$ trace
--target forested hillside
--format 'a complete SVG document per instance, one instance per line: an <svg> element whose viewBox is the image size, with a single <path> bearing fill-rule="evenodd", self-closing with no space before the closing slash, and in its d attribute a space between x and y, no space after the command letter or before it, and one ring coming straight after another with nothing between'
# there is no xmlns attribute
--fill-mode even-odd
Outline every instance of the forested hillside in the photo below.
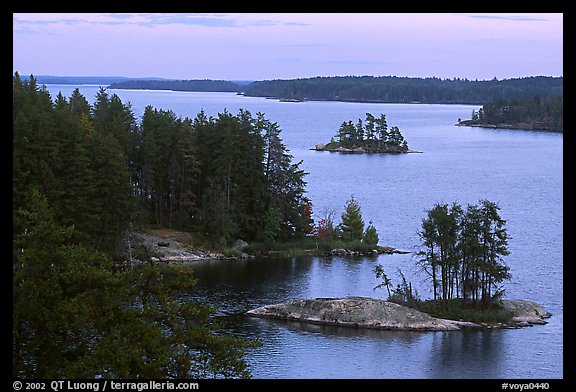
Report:
<svg viewBox="0 0 576 392"><path fill-rule="evenodd" d="M470 120L460 121L458 125L466 125L492 127L517 128L531 130L541 130L559 132L563 132L563 97L543 97L535 96L531 98L521 99L514 98L506 100L504 99L498 99L492 102L486 103L477 111L473 111Z"/></svg>
<svg viewBox="0 0 576 392"><path fill-rule="evenodd" d="M563 77L546 77L542 76L500 80L476 81L465 79L416 78L389 76L376 77L372 76L345 76L343 77L318 77L302 79L258 81L249 85L244 92L247 96L273 97L281 99L351 101L362 102L402 103L481 104L497 99L524 98L558 96L563 96Z"/></svg>
<svg viewBox="0 0 576 392"><path fill-rule="evenodd" d="M112 89L137 89L160 90L185 91L208 92L239 92L243 90L243 86L231 81L202 79L204 80L130 80L111 83L109 87Z"/></svg>
<svg viewBox="0 0 576 392"><path fill-rule="evenodd" d="M194 119L177 117L173 112L146 107L141 123L136 121L129 104L123 103L117 95L110 96L105 89L100 89L92 108L76 88L69 100L59 94L52 103L49 94L37 86L33 79L29 82L16 81L14 91L14 211L24 205L32 189L36 188L47 197L62 224L72 224L93 243L112 246L129 222L143 216L145 221L159 225L194 230L223 244L239 238L251 240L261 236L264 228L274 216L278 229L269 235L286 238L308 230L309 216L303 216L309 202L305 196L304 172L293 161L281 139L278 125L269 121L261 112L255 117L243 109L236 115L225 112L212 119L201 112Z"/></svg>
<svg viewBox="0 0 576 392"><path fill-rule="evenodd" d="M110 88L127 89L139 89L216 92L240 92L247 96L268 97L284 100L325 100L363 102L401 103L470 104L481 104L499 99L523 98L559 96L563 96L563 78L542 76L497 80L472 80L456 78L452 79L400 77L394 76L336 76L296 79L285 79L258 81L246 83L218 80L133 80L111 83Z"/></svg>
<svg viewBox="0 0 576 392"><path fill-rule="evenodd" d="M177 117L173 112L146 107L141 123L137 121L130 106L101 87L92 106L77 88L68 99L60 93L54 98L31 77L24 82L16 72L13 82L13 376L25 378L191 378L250 377L250 371L242 356L255 343L226 335L212 317L216 311L193 301L180 301L182 293L189 293L196 283L190 266L167 266L160 263L130 264L122 252L126 244L125 237L132 227L141 224L186 228L214 244L223 246L237 239L288 239L303 236L312 229L310 202L305 196L304 174L281 141L279 127L259 112L255 117L242 109L235 115L225 112L213 118L201 112L193 119Z"/></svg>

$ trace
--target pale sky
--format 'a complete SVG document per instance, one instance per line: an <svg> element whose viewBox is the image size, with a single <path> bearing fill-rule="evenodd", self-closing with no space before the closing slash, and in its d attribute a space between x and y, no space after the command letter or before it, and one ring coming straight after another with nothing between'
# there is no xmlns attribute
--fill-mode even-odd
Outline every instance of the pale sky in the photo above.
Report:
<svg viewBox="0 0 576 392"><path fill-rule="evenodd" d="M425 13L420 14L382 13L295 13L167 14L163 13L133 14L48 13L34 14L14 13L13 18L13 70L25 75L159 77L175 79L257 80L301 78L316 76L354 75L395 76L483 79L535 76L563 76L563 13L471 14Z"/></svg>

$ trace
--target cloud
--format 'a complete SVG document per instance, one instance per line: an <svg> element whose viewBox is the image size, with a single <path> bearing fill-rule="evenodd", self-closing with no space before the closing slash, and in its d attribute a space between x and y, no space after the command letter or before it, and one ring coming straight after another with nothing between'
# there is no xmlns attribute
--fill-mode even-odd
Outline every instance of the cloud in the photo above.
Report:
<svg viewBox="0 0 576 392"><path fill-rule="evenodd" d="M146 14L141 16L145 19L137 22L137 24L150 26L161 25L169 25L173 24L186 25L195 25L207 27L239 27L238 19L221 16L210 16L190 14Z"/></svg>
<svg viewBox="0 0 576 392"><path fill-rule="evenodd" d="M15 24L24 25L53 25L64 24L68 25L85 23L91 25L136 25L150 27L165 25L182 25L191 26L235 28L278 26L309 26L305 23L284 20L262 14L203 14L181 13L153 13L131 14L114 14L110 13L104 14L77 14L67 13L55 14L45 13L43 14L13 14L13 20Z"/></svg>
<svg viewBox="0 0 576 392"><path fill-rule="evenodd" d="M488 15L484 14L482 15L477 15L471 14L466 16L473 18L488 19L492 19L510 21L530 22L535 21L541 22L543 21L547 21L548 19L537 17L521 15Z"/></svg>

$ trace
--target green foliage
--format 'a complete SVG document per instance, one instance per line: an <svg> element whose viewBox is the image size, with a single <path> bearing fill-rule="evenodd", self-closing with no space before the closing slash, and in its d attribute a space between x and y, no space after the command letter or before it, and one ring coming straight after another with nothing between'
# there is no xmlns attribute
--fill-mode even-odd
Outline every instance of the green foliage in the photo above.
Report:
<svg viewBox="0 0 576 392"><path fill-rule="evenodd" d="M397 270L402 282L397 284L396 288L393 288L392 280L390 278L386 273L382 265L378 264L374 270L375 277L378 279L383 279L381 283L374 287L374 290L378 289L382 287L386 287L388 294L388 301L390 301L405 306L415 308L419 308L422 303L416 291L412 289L411 282L408 282L405 276L399 268Z"/></svg>
<svg viewBox="0 0 576 392"><path fill-rule="evenodd" d="M118 245L116 240L126 227L134 212L134 201L126 155L118 139L133 132L131 128L115 127L115 134L108 130L106 121L112 121L115 117L105 112L111 106L107 96L102 90L99 94L97 117L91 118L90 108L85 99L75 90L69 102L59 94L53 106L46 91L37 87L33 77L23 83L16 74L14 78L13 171L13 212L26 204L33 189L39 189L54 209L55 218L63 225L73 225L76 229L74 235L107 250L112 250ZM112 99L116 106L121 106L116 99ZM122 107L124 116L127 108Z"/></svg>
<svg viewBox="0 0 576 392"><path fill-rule="evenodd" d="M277 97L281 99L291 99L326 100L362 102L406 103L417 102L421 103L480 104L492 101L498 98L509 99L514 97L521 98L530 98L536 95L543 97L563 95L563 78L541 76L496 80L472 80L456 78L452 79L441 79L436 77L420 78L389 76L336 76L332 77L318 77L283 80L279 79L253 82L245 88L244 94L248 96Z"/></svg>
<svg viewBox="0 0 576 392"><path fill-rule="evenodd" d="M212 80L205 79L201 80L130 80L114 82L110 86L110 88L117 89L136 89L159 90L188 91L213 92L240 92L244 89L242 85L230 81L218 80Z"/></svg>
<svg viewBox="0 0 576 392"><path fill-rule="evenodd" d="M253 347L255 343L221 334L219 325L213 319L214 310L192 301L181 301L179 296L193 288L196 282L193 277L191 267L148 264L126 271L120 270L103 254L71 242L73 229L60 227L54 219L45 197L35 190L31 196L28 208L18 210L19 222L24 229L15 233L13 267L13 376L28 378L92 378L97 377L130 378L246 377L251 374L243 358L246 349Z"/></svg>
<svg viewBox="0 0 576 392"><path fill-rule="evenodd" d="M419 308L421 304L421 300L418 295L417 291L412 289L412 285L411 282L408 282L405 276L399 268L398 268L397 272L401 279L401 283L398 283L395 289L392 290L392 295L389 295L389 301L413 308Z"/></svg>
<svg viewBox="0 0 576 392"><path fill-rule="evenodd" d="M255 127L264 137L264 173L267 193L266 197L268 210L273 208L279 211L281 215L281 223L277 239L286 241L296 237L301 237L310 233L312 224L311 211L311 202L305 195L306 182L303 178L307 175L300 167L302 162L292 163L293 157L282 141L278 124L265 119L264 114L258 112Z"/></svg>
<svg viewBox="0 0 576 392"><path fill-rule="evenodd" d="M264 218L264 227L262 231L262 234L265 240L272 241L276 239L281 226L282 220L282 216L281 211L275 208L271 208L265 213Z"/></svg>
<svg viewBox="0 0 576 392"><path fill-rule="evenodd" d="M365 123L359 118L355 126L351 120L343 122L338 130L336 137L338 141L334 141L334 136L331 142L325 147L329 150L334 151L341 147L349 149L361 148L368 152L389 152L393 153L408 152L409 148L407 143L397 126L393 126L389 131L385 114L381 114L378 118L374 117L371 113L366 113Z"/></svg>
<svg viewBox="0 0 576 392"><path fill-rule="evenodd" d="M294 239L286 242L272 241L252 242L242 250L248 253L260 256L280 256L284 257L305 256L331 256L334 249L344 249L356 253L356 255L371 256L375 256L379 248L375 246L366 244L360 241L344 241L340 239L321 239L318 237L306 237L298 239Z"/></svg>
<svg viewBox="0 0 576 392"><path fill-rule="evenodd" d="M512 127L535 130L558 131L563 132L563 96L534 96L529 98L518 98L504 99L500 98L484 104L478 112L473 111L471 120L468 120L463 123L470 125L487 125Z"/></svg>
<svg viewBox="0 0 576 392"><path fill-rule="evenodd" d="M487 308L462 307L461 302L457 299L452 299L443 306L437 306L438 304L433 301L421 301L417 308L435 317L456 320L464 320L476 323L480 323L495 324L499 323L504 324L509 323L512 319L513 313L496 303Z"/></svg>
<svg viewBox="0 0 576 392"><path fill-rule="evenodd" d="M379 264L375 267L374 271L375 277L378 279L382 279L382 282L378 284L378 285L374 287L374 290L378 289L382 287L386 287L388 293L388 297L391 298L391 293L390 288L392 284L392 282L388 275L386 273L383 266Z"/></svg>
<svg viewBox="0 0 576 392"><path fill-rule="evenodd" d="M444 307L452 298L460 298L464 307L469 303L476 307L488 308L502 295L502 289L499 284L511 278L508 267L503 263L502 256L509 255L505 222L500 216L498 204L487 200L481 200L479 205L468 205L465 212L457 202L451 205L437 203L427 214L427 218L423 219L420 234L423 250L417 253L420 258L418 262L424 272L432 279L434 302L440 299Z"/></svg>
<svg viewBox="0 0 576 392"><path fill-rule="evenodd" d="M360 207L357 201L356 201L353 196L346 202L345 211L341 217L341 222L338 227L339 228L340 236L344 241L363 240L364 224Z"/></svg>
<svg viewBox="0 0 576 392"><path fill-rule="evenodd" d="M45 89L38 88L33 77L23 82L17 73L14 77L13 210L17 210L24 202L32 186L39 188L54 208L59 223L76 226L75 234L102 248L112 250L118 247L117 241L131 220L143 215L148 222L161 226L194 229L210 236L216 244L226 245L238 238L257 239L266 224L262 212L274 208L283 215L275 238L282 240L308 235L311 231L310 201L305 197L305 174L281 141L279 124L268 121L261 112L254 118L248 111L242 110L236 115L225 112L209 118L201 111L194 119L177 117L173 112L146 107L140 125L136 121L130 107L103 88L98 91L93 108L76 89L68 101L60 94L53 105Z"/></svg>
<svg viewBox="0 0 576 392"><path fill-rule="evenodd" d="M377 245L379 240L379 237L377 231L372 222L373 221L370 221L368 226L367 226L363 236L363 242L368 245Z"/></svg>
<svg viewBox="0 0 576 392"><path fill-rule="evenodd" d="M135 123L130 107L101 89L92 108L76 89L68 102L60 93L53 104L46 90L38 87L33 76L24 82L15 72L13 85L13 376L28 378L87 378L102 377L125 378L248 377L250 373L243 354L256 343L226 335L214 317L215 310L181 297L196 285L190 268L150 264L127 267L111 259L136 213L136 203L154 215L158 223L170 225L184 211L190 221L198 200L200 175L196 128L207 125L201 117L195 122L178 119L171 113L147 108L142 126ZM220 217L222 230L237 233L235 227L257 226L253 212L249 197L216 200L226 213ZM238 173L257 169L243 164L261 159L262 155L253 158L255 140L239 140L251 133L240 131L237 154ZM247 191L254 182L238 182L233 185ZM263 170L259 170L261 183L264 190ZM246 124L238 120L238 130ZM211 192L223 190L215 187Z"/></svg>

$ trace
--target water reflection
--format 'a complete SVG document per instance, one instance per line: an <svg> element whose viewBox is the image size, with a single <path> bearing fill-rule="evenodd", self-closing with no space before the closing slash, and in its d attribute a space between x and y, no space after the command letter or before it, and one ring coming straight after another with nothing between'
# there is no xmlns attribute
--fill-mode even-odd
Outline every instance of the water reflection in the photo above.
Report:
<svg viewBox="0 0 576 392"><path fill-rule="evenodd" d="M347 337L377 339L384 341L392 341L404 344L410 344L421 338L425 332L409 331L380 330L376 329L338 326L288 320L268 319L259 319L259 321L250 321L261 325L265 322L276 328L286 328L293 332L299 333L320 334L327 337L343 338Z"/></svg>
<svg viewBox="0 0 576 392"><path fill-rule="evenodd" d="M429 358L429 378L491 378L495 374L499 374L497 370L501 367L503 347L503 330L482 330L480 331L471 331L445 332L433 334L431 354Z"/></svg>

